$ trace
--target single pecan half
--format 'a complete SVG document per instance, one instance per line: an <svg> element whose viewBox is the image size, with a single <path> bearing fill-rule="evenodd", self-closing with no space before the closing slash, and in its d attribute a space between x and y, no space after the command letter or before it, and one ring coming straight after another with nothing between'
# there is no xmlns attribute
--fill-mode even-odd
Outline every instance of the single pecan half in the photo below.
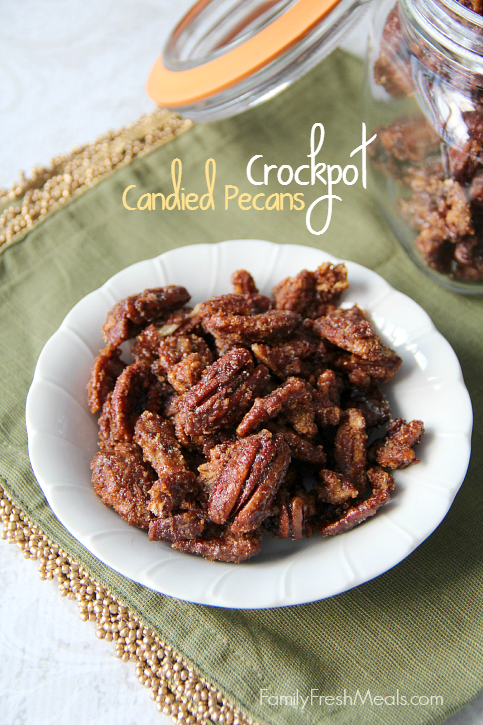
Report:
<svg viewBox="0 0 483 725"><path fill-rule="evenodd" d="M335 437L335 445L334 456L337 472L350 479L360 493L366 487L366 444L367 438L365 420L361 412L357 409L351 409L345 411Z"/></svg>
<svg viewBox="0 0 483 725"><path fill-rule="evenodd" d="M126 367L118 377L110 401L110 420L111 436L114 440L125 441L131 441L134 431L134 427L137 419L146 409L157 413L162 405L163 391L159 382L150 369L149 364L141 360Z"/></svg>
<svg viewBox="0 0 483 725"><path fill-rule="evenodd" d="M151 322L184 305L189 301L190 295L184 287L170 285L166 287L147 289L141 293L132 295L125 299L119 301L109 312L102 329L104 338L109 348L116 348L124 341L135 336Z"/></svg>
<svg viewBox="0 0 483 725"><path fill-rule="evenodd" d="M253 531L245 534L235 535L231 531L226 531L218 536L207 536L203 538L175 540L172 544L172 548L186 552L201 555L210 560L215 561L221 561L235 563L240 563L259 553L261 546L261 535L260 531Z"/></svg>
<svg viewBox="0 0 483 725"><path fill-rule="evenodd" d="M213 483L209 499L208 512L210 518L214 523L223 524L231 519L231 532L238 534L258 528L264 519L270 514L272 502L286 474L290 460L290 452L282 436L273 434L266 429L258 433L225 447L223 466L219 465L218 456L213 463L218 475ZM200 473L205 477L210 476L210 462L200 467Z"/></svg>
<svg viewBox="0 0 483 725"><path fill-rule="evenodd" d="M421 441L424 433L424 425L422 421L414 420L408 423L402 419L394 419L389 425L386 434L384 438L375 442L371 447L369 452L370 458L386 468L395 469L404 468L411 464L416 464L420 462L416 457L413 447Z"/></svg>
<svg viewBox="0 0 483 725"><path fill-rule="evenodd" d="M91 462L92 480L95 493L99 495L105 505L113 507L117 512L128 524L147 529L152 517L147 505L147 496L155 478L154 471L143 462L141 450L136 444L118 443L114 449L97 453Z"/></svg>
<svg viewBox="0 0 483 725"><path fill-rule="evenodd" d="M104 348L96 358L93 365L88 383L88 402L92 413L96 413L101 409L109 394L114 388L117 379L126 366L124 362L120 360L121 350L118 348L114 349Z"/></svg>
<svg viewBox="0 0 483 725"><path fill-rule="evenodd" d="M241 348L235 348L216 361L205 370L200 381L178 399L175 419L178 433L195 438L200 435L212 433L235 423L251 405L253 401L264 389L269 379L269 373L265 366L259 365L254 369L252 357L248 350Z"/></svg>

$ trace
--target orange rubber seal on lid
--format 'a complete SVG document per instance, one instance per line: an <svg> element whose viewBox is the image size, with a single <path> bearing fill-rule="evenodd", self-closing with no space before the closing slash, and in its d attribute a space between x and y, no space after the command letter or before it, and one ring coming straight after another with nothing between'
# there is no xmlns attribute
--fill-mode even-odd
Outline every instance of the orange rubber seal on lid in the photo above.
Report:
<svg viewBox="0 0 483 725"><path fill-rule="evenodd" d="M162 56L158 57L148 77L147 88L148 95L157 103L169 108L178 108L207 98L235 85L278 57L301 40L335 8L341 0L297 0L299 1L255 35L236 47L222 55L203 64L187 70L175 71L170 70L164 65Z"/></svg>

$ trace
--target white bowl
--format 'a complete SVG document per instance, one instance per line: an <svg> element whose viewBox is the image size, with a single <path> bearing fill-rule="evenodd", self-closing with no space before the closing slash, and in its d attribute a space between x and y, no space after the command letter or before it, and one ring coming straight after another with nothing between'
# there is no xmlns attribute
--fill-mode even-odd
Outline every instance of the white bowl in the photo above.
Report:
<svg viewBox="0 0 483 725"><path fill-rule="evenodd" d="M241 267L251 271L261 292L268 293L276 282L305 268L313 270L324 261L341 261L317 249L252 240L240 240L211 245L186 246L128 267L79 302L45 346L39 358L27 400L26 415L30 460L36 477L54 513L75 538L103 562L124 575L158 592L196 603L235 608L265 608L305 603L333 596L376 577L400 562L431 534L445 516L465 476L469 460L472 419L471 405L457 358L447 341L437 332L427 314L412 300L389 286L379 275L357 264L346 261L351 288L344 295L344 304L356 302L369 312L383 338L404 359L398 377L385 388L395 416L424 420L427 435L417 451L421 464L396 472L397 487L390 502L372 518L350 532L330 538L315 536L297 543L264 537L261 554L241 565L213 562L172 549L167 542L149 542L147 532L129 526L92 491L90 462L97 449L97 422L87 406L86 385L94 358L103 344L101 328L109 309L120 299L144 289L173 283L187 287L194 303L230 291L230 274Z"/></svg>

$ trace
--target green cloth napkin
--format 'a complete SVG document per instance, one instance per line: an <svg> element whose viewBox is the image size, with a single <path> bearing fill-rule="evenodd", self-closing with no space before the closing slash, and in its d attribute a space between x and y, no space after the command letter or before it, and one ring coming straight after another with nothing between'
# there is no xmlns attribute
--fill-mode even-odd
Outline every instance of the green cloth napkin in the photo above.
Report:
<svg viewBox="0 0 483 725"><path fill-rule="evenodd" d="M305 212L223 209L224 184L236 185L242 193L266 188L248 185L245 170L248 159L260 153L268 164L306 164L312 123L323 122L327 136L320 158L330 163L349 164L349 152L361 142L361 120L358 101L362 86L362 67L358 61L338 51L283 94L239 117L196 127L174 141L121 170L50 217L0 256L0 436L2 447L0 470L2 484L27 514L162 637L245 712L263 723L282 725L305 723L368 724L439 723L473 698L483 685L483 589L481 524L483 300L462 296L440 288L414 267L395 240L369 195L360 184L339 188L343 201L335 203L331 228L321 237L310 235L305 226ZM133 583L104 566L67 533L48 508L29 467L24 419L25 399L40 350L73 305L123 267L181 245L241 238L255 238L309 245L369 266L424 307L460 358L476 414L474 450L468 476L447 517L433 535L397 567L373 581L334 598L309 605L262 611L237 611L198 606L162 596ZM187 192L205 193L205 159L216 159L215 211L129 211L122 207L121 196L127 185L136 185L135 194L153 191L171 193L171 161L177 157L183 161L183 186ZM443 704L411 705L349 702L358 692L365 695L443 697ZM344 704L301 703L314 687L320 695L346 696ZM298 707L260 700L261 688L272 695L299 695ZM306 199L314 200L323 191L291 185L284 191L306 191ZM275 177L270 192L281 191Z"/></svg>

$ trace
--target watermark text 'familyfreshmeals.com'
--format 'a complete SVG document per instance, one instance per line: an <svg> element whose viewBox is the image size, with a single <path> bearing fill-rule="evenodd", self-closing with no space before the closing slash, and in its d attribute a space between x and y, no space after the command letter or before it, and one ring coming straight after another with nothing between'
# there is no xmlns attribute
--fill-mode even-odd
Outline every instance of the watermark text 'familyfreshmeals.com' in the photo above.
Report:
<svg viewBox="0 0 483 725"><path fill-rule="evenodd" d="M223 203L216 193L216 162L212 157L205 162L205 190L202 194L187 190L183 185L183 169L181 159L175 158L171 164L172 192L158 192L136 193L137 186L133 184L126 187L122 195L122 204L128 211L211 211L222 203L222 210L228 211L236 206L243 211L300 211L305 210L306 225L309 232L315 235L324 234L329 227L332 217L334 202L342 202L343 186L352 186L359 182L363 188L367 189L367 147L376 139L376 134L367 140L366 126L363 122L361 142L349 153L349 163L343 166L339 164L328 164L321 159L325 136L325 129L322 123L316 123L311 127L310 140L310 151L307 155L308 162L295 168L288 164L277 165L268 163L263 154L256 154L249 159L246 168L247 181L256 188L253 193L241 192L237 185L224 183ZM308 204L304 192L290 193L281 191L268 194L259 187L269 187L275 180L282 188L294 183L301 187L315 187L322 184L323 193Z"/></svg>

